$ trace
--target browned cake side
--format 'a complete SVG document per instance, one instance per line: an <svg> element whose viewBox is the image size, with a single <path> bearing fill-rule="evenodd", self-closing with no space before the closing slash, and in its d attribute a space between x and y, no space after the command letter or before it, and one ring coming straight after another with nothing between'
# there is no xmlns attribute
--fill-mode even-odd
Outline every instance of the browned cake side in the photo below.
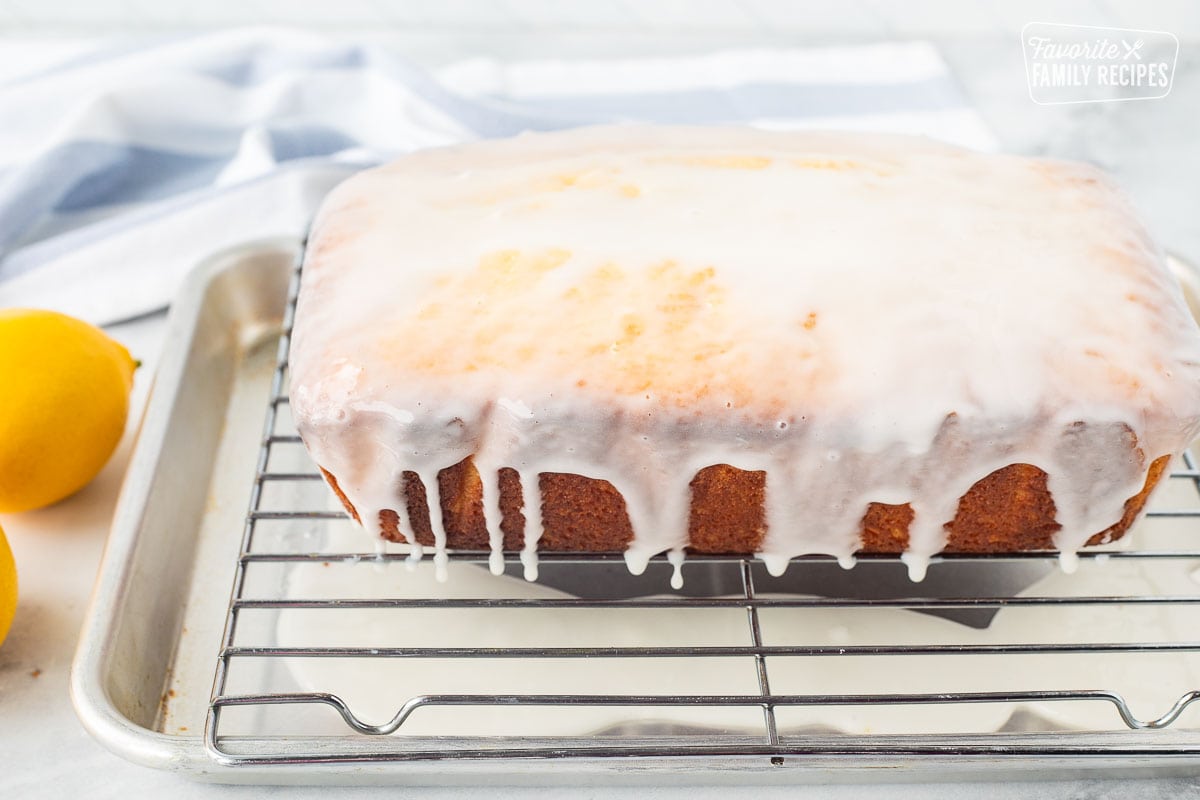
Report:
<svg viewBox="0 0 1200 800"><path fill-rule="evenodd" d="M1006 552L1053 549L1053 536L1059 529L1045 471L1027 464L1013 464L996 471L974 484L961 499L954 520L947 525L949 536L946 552ZM571 474L543 473L540 478L544 532L537 549L546 551L621 552L634 537L622 497L608 482ZM750 554L759 550L766 528L764 509L765 473L717 465L700 470L692 481L688 550L695 553ZM448 548L463 550L487 550L490 546L484 521L480 477L469 458L438 473ZM861 553L900 553L906 548L912 513L910 505L871 504L861 523ZM516 470L502 469L499 481L505 551L517 551L524 545L521 485ZM1151 463L1143 489L1125 502L1123 517L1117 524L1090 537L1089 546L1115 540L1125 534L1167 467L1170 456L1161 456ZM434 544L424 486L414 472L405 472L404 477L409 516L419 543L429 546ZM384 538L402 543L396 512L387 509L380 516ZM336 477L322 469L323 474L351 515L357 520L358 513L338 487Z"/></svg>

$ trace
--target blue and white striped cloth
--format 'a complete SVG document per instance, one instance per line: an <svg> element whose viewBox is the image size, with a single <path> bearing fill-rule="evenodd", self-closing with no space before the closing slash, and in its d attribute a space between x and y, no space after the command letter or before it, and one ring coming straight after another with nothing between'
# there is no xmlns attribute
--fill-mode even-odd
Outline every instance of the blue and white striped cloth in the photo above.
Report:
<svg viewBox="0 0 1200 800"><path fill-rule="evenodd" d="M730 51L698 56L606 60L497 62L473 58L428 74L386 49L294 32L255 29L90 53L24 78L0 83L0 306L52 307L103 324L165 307L188 269L215 250L264 236L300 235L323 194L350 172L415 149L480 138L622 120L686 123L743 123L779 129L811 127L919 133L985 150L994 144L983 123L966 104L939 53L923 42L812 49Z"/></svg>

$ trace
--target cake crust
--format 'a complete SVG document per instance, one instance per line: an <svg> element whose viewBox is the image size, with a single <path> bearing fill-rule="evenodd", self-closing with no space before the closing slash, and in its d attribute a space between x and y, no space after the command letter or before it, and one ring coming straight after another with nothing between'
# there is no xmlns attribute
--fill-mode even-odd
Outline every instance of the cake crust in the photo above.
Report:
<svg viewBox="0 0 1200 800"><path fill-rule="evenodd" d="M953 521L947 523L945 553L991 553L1055 549L1054 536L1059 529L1044 471L1027 464L1015 464L998 470L974 485L961 499ZM755 553L761 548L766 529L764 502L766 473L745 471L721 464L702 469L692 481L687 553L738 555ZM545 474L540 481L544 530L538 549L559 552L621 552L633 537L621 495L608 483L570 474ZM481 477L469 459L438 473L448 549L485 552L490 546L483 509ZM904 552L913 513L910 506L872 503L860 523L858 553L897 554ZM503 550L518 552L525 546L522 492L516 470L507 469L500 472ZM1169 464L1170 456L1161 456L1151 464L1141 491L1126 500L1120 521L1088 538L1087 546L1120 540L1138 516ZM426 494L415 473L406 474L407 511L419 545L435 547ZM380 513L379 525L383 538L400 544L407 540L399 528L399 515L389 508ZM336 476L321 472L346 509L358 521L358 512L337 485Z"/></svg>

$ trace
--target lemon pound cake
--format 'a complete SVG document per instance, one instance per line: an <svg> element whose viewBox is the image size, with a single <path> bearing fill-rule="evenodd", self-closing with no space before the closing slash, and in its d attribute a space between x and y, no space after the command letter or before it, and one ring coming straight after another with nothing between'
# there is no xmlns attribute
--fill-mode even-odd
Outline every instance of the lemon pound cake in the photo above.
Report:
<svg viewBox="0 0 1200 800"><path fill-rule="evenodd" d="M686 552L756 554L777 574L798 554L830 554L850 566L856 552L902 553L915 580L937 552L1058 549L1068 562L1078 548L1122 536L1171 460L1200 429L1200 335L1161 256L1124 197L1102 173L1084 164L973 153L917 138L708 128L610 127L532 135L423 152L349 178L327 198L314 223L305 259L291 350L291 404L304 444L351 514L376 536L432 550L440 566L448 549L491 550L493 570L516 550L533 579L538 551L622 551L633 572L664 551L678 565Z"/></svg>

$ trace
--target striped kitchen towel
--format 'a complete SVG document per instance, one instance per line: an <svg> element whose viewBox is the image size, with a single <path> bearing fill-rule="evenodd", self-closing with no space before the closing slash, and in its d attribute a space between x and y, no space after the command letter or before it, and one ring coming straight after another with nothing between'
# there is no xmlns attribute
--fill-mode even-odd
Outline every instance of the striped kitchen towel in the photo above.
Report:
<svg viewBox="0 0 1200 800"><path fill-rule="evenodd" d="M995 144L976 113L967 106L941 57L926 43L891 43L830 48L742 50L694 56L597 60L461 61L431 73L415 68L387 48L288 31L254 29L93 51L33 74L0 83L0 304L55 308L104 325L166 306L187 270L215 250L261 237L301 234L322 195L351 172L414 149L488 137L622 120L682 123L742 123L777 129L812 127L918 133L985 150Z"/></svg>

